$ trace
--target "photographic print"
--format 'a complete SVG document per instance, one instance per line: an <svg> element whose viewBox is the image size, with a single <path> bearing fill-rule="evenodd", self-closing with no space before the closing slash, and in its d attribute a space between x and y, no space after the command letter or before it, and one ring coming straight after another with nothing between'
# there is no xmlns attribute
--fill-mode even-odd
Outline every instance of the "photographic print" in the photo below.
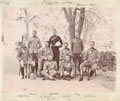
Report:
<svg viewBox="0 0 120 101"><path fill-rule="evenodd" d="M116 53L116 22L116 9L113 7L39 7L33 8L29 7L11 8L2 8L2 55L3 53L2 61L3 65L2 66L3 73L2 84L2 93L15 93L24 92L22 93L33 92L43 93L50 92L62 92L66 93L73 92L114 92L115 90L117 70Z"/></svg>

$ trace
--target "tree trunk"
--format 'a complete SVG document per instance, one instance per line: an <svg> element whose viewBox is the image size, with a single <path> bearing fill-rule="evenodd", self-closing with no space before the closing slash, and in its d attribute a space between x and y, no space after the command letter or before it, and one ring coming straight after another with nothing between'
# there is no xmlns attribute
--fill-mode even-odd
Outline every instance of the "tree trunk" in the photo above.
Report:
<svg viewBox="0 0 120 101"><path fill-rule="evenodd" d="M27 8L23 8L25 14L25 18L26 28L26 35L27 39L26 42L29 38L29 24L28 13Z"/></svg>
<svg viewBox="0 0 120 101"><path fill-rule="evenodd" d="M75 36L75 29L76 25L75 24L75 20L77 12L77 10L80 10L80 14L78 27L77 32L78 30L79 35L81 35L81 33L83 26L85 14L85 8L82 8L78 9L80 8L75 8L74 12L72 12L72 8L68 8L68 11L67 8L63 8L63 9L65 16L66 19L69 25L68 30L69 30L70 38L70 43L71 41Z"/></svg>
<svg viewBox="0 0 120 101"><path fill-rule="evenodd" d="M72 10L71 8L68 8L68 12L66 8L63 8L63 9L65 16L66 19L69 25L68 28L69 33L70 37L70 44L72 40L75 36L75 18L74 18L76 13L74 13L73 15Z"/></svg>
<svg viewBox="0 0 120 101"><path fill-rule="evenodd" d="M29 38L29 22L26 22L26 35L28 41Z"/></svg>
<svg viewBox="0 0 120 101"><path fill-rule="evenodd" d="M78 30L77 30L80 36L81 36L81 34L83 26L85 15L85 8L80 8L80 12L79 21Z"/></svg>
<svg viewBox="0 0 120 101"><path fill-rule="evenodd" d="M70 26L68 27L69 31L70 39L70 44L72 40L75 36L75 23L72 23L68 25Z"/></svg>

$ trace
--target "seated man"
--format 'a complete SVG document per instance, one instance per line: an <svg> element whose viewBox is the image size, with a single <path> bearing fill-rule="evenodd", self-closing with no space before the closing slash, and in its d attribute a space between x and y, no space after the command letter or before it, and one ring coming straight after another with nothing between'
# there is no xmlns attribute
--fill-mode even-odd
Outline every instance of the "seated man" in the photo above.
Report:
<svg viewBox="0 0 120 101"><path fill-rule="evenodd" d="M50 54L49 54L47 62L46 60L43 67L43 71L40 73L44 76L43 80L47 80L45 79L51 80L55 80L55 76L58 74L57 67L57 63L53 60L53 56Z"/></svg>
<svg viewBox="0 0 120 101"><path fill-rule="evenodd" d="M90 41L90 47L86 52L84 57L84 61L85 62L81 63L80 68L80 77L79 81L82 81L83 79L83 74L85 71L87 67L89 70L88 76L88 80L90 80L91 77L96 70L97 68L97 63L98 55L98 51L94 48L95 44L95 42L94 41Z"/></svg>
<svg viewBox="0 0 120 101"><path fill-rule="evenodd" d="M61 77L66 80L70 80L70 79L75 77L75 66L73 62L72 63L71 59L69 55L66 55L65 58L65 62L61 65L60 70L60 77Z"/></svg>
<svg viewBox="0 0 120 101"><path fill-rule="evenodd" d="M67 55L69 55L71 59L72 55L72 53L70 49L68 47L68 42L66 42L64 43L64 47L65 48L61 49L60 56L60 60L61 60L60 64L61 66L63 62L64 63L66 56Z"/></svg>
<svg viewBox="0 0 120 101"><path fill-rule="evenodd" d="M43 66L46 60L48 60L48 57L50 54L53 55L53 53L51 49L49 47L48 41L45 41L45 47L41 49L43 50L40 50L39 55L39 63L38 61L39 65L38 63L39 66L38 70L39 68L38 72L41 74L42 69L43 71Z"/></svg>

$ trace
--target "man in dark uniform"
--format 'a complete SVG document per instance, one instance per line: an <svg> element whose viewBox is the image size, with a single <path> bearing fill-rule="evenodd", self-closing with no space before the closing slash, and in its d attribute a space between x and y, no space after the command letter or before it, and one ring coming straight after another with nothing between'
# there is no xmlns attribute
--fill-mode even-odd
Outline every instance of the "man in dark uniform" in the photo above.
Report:
<svg viewBox="0 0 120 101"><path fill-rule="evenodd" d="M75 33L75 38L72 40L71 49L73 53L73 60L75 64L76 68L76 74L79 70L78 69L79 66L77 66L77 59L78 61L78 65L80 65L81 61L81 54L84 48L82 40L80 38L79 33Z"/></svg>
<svg viewBox="0 0 120 101"><path fill-rule="evenodd" d="M53 29L53 37L52 35L49 39L49 47L52 49L53 53L53 61L54 59L57 63L58 70L57 68L58 71L59 69L59 57L60 53L59 48L62 47L63 42L62 41L60 36L56 35L57 31L56 29Z"/></svg>

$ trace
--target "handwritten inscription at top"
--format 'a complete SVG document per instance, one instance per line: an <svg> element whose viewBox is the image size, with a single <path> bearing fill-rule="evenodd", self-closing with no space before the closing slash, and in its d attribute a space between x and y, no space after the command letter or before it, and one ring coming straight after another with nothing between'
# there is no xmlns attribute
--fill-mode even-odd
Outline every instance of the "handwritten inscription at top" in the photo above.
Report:
<svg viewBox="0 0 120 101"><path fill-rule="evenodd" d="M88 4L83 4L79 2L71 1L66 0L59 2L57 0L55 1L43 0L41 3L41 5L50 5L48 6L53 5L67 6L65 5L69 6L96 6L96 4L90 4L86 5Z"/></svg>

